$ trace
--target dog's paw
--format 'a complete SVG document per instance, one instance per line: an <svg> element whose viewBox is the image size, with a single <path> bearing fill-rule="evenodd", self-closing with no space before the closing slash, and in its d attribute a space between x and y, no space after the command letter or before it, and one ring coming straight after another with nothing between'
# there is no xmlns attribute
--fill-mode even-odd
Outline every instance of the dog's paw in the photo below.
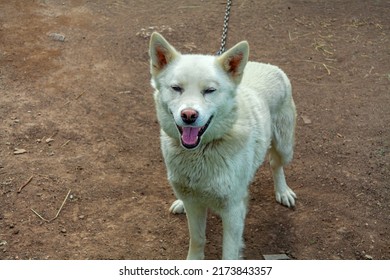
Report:
<svg viewBox="0 0 390 280"><path fill-rule="evenodd" d="M169 210L171 213L176 214L181 214L185 213L185 210L184 205L182 201L178 199L179 200L174 201L171 206Z"/></svg>
<svg viewBox="0 0 390 280"><path fill-rule="evenodd" d="M297 197L295 193L287 186L281 191L276 191L275 193L277 202L278 202L283 205L288 207L291 208L295 206L295 200Z"/></svg>

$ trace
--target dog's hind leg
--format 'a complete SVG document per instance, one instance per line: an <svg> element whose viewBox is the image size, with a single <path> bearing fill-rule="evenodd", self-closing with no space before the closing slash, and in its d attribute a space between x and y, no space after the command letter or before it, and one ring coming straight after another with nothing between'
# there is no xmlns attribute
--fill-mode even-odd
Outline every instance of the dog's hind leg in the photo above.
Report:
<svg viewBox="0 0 390 280"><path fill-rule="evenodd" d="M283 167L291 161L293 156L293 152L296 116L295 106L293 100L287 100L278 113L272 116L273 134L270 152L270 162L274 183L276 199L278 202L288 207L293 207L295 204L296 195L288 186L286 182Z"/></svg>
<svg viewBox="0 0 390 280"><path fill-rule="evenodd" d="M280 156L274 147L272 147L270 153L270 162L274 183L274 187L276 199L278 202L288 207L294 207L295 205L296 194L289 188L286 182L285 176L283 168L282 160Z"/></svg>

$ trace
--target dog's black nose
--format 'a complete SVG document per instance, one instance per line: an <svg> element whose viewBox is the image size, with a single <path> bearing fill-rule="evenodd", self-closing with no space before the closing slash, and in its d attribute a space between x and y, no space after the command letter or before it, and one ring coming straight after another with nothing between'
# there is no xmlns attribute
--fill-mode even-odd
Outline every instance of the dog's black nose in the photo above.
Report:
<svg viewBox="0 0 390 280"><path fill-rule="evenodd" d="M181 117L184 123L188 124L192 124L193 123L197 120L198 116L198 112L196 110L189 108L188 108L181 111Z"/></svg>

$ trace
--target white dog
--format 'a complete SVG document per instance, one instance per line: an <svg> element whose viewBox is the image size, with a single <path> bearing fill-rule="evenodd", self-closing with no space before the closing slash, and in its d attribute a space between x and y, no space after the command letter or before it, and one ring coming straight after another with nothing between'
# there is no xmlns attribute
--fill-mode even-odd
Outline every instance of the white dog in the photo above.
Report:
<svg viewBox="0 0 390 280"><path fill-rule="evenodd" d="M294 207L296 195L286 184L283 166L291 161L293 154L294 134L296 113L291 91L291 85L286 75L276 66L252 62L248 62L249 48L248 43L244 41L238 44L219 57L204 55L183 55L178 52L158 33L153 33L150 42L151 71L157 115L161 128L161 147L168 173L168 179L178 199L172 204L170 211L174 213L187 213L190 237L189 249L187 259L204 259L204 252L207 209L211 209L221 216L223 225L223 259L238 259L243 248L243 235L245 218L247 210L248 188L257 170L269 152L275 192L277 201L288 207Z"/></svg>

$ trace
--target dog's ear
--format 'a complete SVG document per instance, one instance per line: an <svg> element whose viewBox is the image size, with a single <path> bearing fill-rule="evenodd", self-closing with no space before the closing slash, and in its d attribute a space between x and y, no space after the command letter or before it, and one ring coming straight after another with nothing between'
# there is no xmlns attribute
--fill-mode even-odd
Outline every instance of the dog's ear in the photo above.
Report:
<svg viewBox="0 0 390 280"><path fill-rule="evenodd" d="M154 76L158 75L164 68L178 56L181 54L175 50L166 40L163 36L156 32L154 32L151 36L149 48L150 61L151 73Z"/></svg>
<svg viewBox="0 0 390 280"><path fill-rule="evenodd" d="M249 46L246 41L242 41L233 47L217 58L217 60L224 70L231 78L236 84L240 83L243 75L244 69L248 60L249 52Z"/></svg>

